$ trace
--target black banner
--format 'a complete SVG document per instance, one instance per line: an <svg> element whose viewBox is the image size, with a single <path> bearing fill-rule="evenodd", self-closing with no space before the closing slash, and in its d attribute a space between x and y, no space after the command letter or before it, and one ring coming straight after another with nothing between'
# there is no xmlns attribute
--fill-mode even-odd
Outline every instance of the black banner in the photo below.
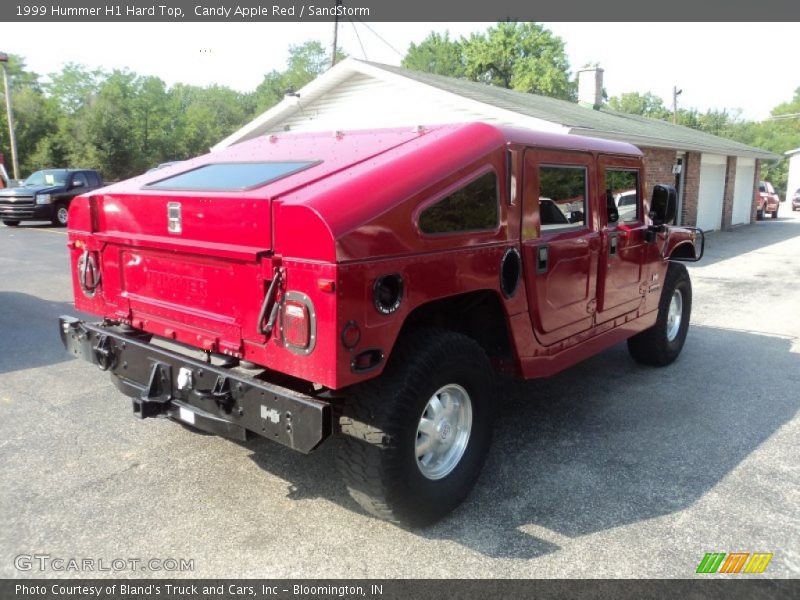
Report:
<svg viewBox="0 0 800 600"><path fill-rule="evenodd" d="M667 2L643 2L639 0L568 0L557 2L538 0L493 0L489 2L470 0L460 2L419 0L243 0L130 0L121 2L113 0L4 0L0 5L0 22L209 22L325 22L337 18L377 22L463 22L509 20L534 21L665 21L670 22L693 21L736 21L757 22L800 20L800 3L795 0L762 0L758 2L743 0L671 0ZM654 32L654 43L667 44L671 43L670 28L666 27L662 33Z"/></svg>
<svg viewBox="0 0 800 600"><path fill-rule="evenodd" d="M642 600L659 598L753 600L764 598L779 600L800 598L800 580L738 579L713 579L700 576L692 580L252 580L201 580L197 579L157 580L104 579L88 580L0 580L0 597L4 600L251 600L296 600L325 599L413 600L456 598L465 600L518 599L631 599Z"/></svg>

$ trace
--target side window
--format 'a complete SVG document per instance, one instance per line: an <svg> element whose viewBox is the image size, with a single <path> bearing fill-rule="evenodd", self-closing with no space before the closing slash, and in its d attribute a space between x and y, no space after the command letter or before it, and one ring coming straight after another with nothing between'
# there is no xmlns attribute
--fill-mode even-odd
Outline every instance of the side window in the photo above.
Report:
<svg viewBox="0 0 800 600"><path fill-rule="evenodd" d="M419 226L421 231L428 234L433 234L496 229L499 223L498 208L498 183L496 174L492 171L481 176L465 186L446 196L422 211L419 217Z"/></svg>
<svg viewBox="0 0 800 600"><path fill-rule="evenodd" d="M72 185L77 186L88 187L87 179L85 174L81 172L73 174Z"/></svg>
<svg viewBox="0 0 800 600"><path fill-rule="evenodd" d="M98 187L99 185L99 180L97 174L93 172L87 172L87 174L89 186L94 187Z"/></svg>
<svg viewBox="0 0 800 600"><path fill-rule="evenodd" d="M539 166L539 209L541 228L543 232L573 227L578 225L585 226L587 210L586 202L587 174L585 167L557 166Z"/></svg>
<svg viewBox="0 0 800 600"><path fill-rule="evenodd" d="M640 221L639 174L638 170L622 169L605 169L606 191L606 202L608 213L608 224L619 222L627 223Z"/></svg>

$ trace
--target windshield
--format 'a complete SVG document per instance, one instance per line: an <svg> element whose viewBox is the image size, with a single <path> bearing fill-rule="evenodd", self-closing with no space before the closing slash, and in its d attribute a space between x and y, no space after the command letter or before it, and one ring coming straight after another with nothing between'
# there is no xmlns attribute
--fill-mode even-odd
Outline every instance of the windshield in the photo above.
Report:
<svg viewBox="0 0 800 600"><path fill-rule="evenodd" d="M52 169L50 170L46 170L34 172L29 178L25 180L25 186L29 187L33 186L56 185L65 185L67 176L67 171L63 169Z"/></svg>

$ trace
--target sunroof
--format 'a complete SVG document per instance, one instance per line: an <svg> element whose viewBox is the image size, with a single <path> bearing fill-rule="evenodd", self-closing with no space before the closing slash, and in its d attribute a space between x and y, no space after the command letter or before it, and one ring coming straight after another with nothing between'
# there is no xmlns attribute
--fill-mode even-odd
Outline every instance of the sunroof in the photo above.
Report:
<svg viewBox="0 0 800 600"><path fill-rule="evenodd" d="M274 162L219 163L205 165L146 185L149 188L176 190L224 191L241 191L256 188L316 165L322 161L278 161Z"/></svg>

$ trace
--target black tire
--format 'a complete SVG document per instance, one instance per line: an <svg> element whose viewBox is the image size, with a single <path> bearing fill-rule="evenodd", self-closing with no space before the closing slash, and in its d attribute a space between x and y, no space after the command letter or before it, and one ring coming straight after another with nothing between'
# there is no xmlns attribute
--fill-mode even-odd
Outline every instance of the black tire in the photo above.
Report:
<svg viewBox="0 0 800 600"><path fill-rule="evenodd" d="M15 227L19 225L21 221L17 220L3 220L3 224L9 227Z"/></svg>
<svg viewBox="0 0 800 600"><path fill-rule="evenodd" d="M439 329L420 329L411 331L399 340L382 376L355 387L347 398L340 421L341 432L337 463L351 496L371 515L396 523L418 527L432 524L454 509L465 499L478 477L489 448L496 409L494 394L494 376L487 356L475 341L461 334ZM471 411L471 428L464 452L449 472L440 478L432 479L425 475L418 461L416 444L420 434L418 428L429 402L437 392L454 383L467 392ZM437 433L432 438L434 444L441 443Z"/></svg>
<svg viewBox="0 0 800 600"><path fill-rule="evenodd" d="M671 364L679 355L684 345L690 322L692 295L691 281L685 266L679 263L669 263L664 285L659 303L658 316L654 326L628 339L628 348L631 355L638 363L654 366L665 366ZM681 298L681 319L677 333L671 340L668 335L669 311L672 300L676 290L680 292Z"/></svg>
<svg viewBox="0 0 800 600"><path fill-rule="evenodd" d="M777 207L774 212L771 213L771 215L773 219L777 219L778 218L778 214L779 210Z"/></svg>
<svg viewBox="0 0 800 600"><path fill-rule="evenodd" d="M53 217L52 217L51 221L54 226L61 227L66 227L68 220L68 208L66 204L62 203L57 203L54 207Z"/></svg>

